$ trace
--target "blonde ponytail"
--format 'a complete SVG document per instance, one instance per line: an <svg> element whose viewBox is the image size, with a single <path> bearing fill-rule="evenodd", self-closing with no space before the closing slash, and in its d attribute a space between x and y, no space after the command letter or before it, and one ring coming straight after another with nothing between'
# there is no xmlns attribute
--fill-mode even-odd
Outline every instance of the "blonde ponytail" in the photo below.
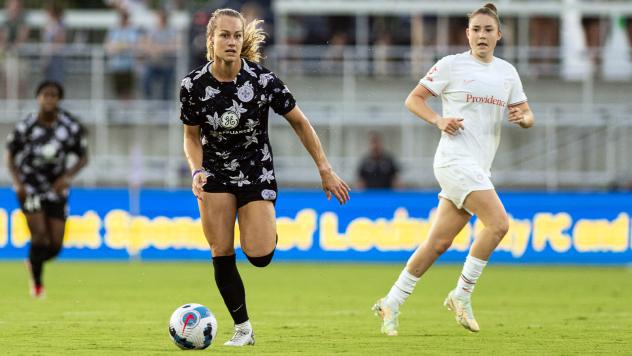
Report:
<svg viewBox="0 0 632 356"><path fill-rule="evenodd" d="M253 19L245 28L244 35L244 39L242 49L241 56L251 61L258 63L263 57L261 51L261 47L265 41L266 37L266 34L258 25L263 23L263 20Z"/></svg>

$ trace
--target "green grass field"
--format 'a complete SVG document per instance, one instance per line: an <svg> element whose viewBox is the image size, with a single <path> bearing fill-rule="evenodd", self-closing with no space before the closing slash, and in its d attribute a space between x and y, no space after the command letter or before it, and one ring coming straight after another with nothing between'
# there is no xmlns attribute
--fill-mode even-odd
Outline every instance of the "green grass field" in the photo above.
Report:
<svg viewBox="0 0 632 356"><path fill-rule="evenodd" d="M125 353L153 355L180 352L168 337L167 326L169 316L176 307L188 302L198 302L211 308L218 319L219 331L215 344L202 352L225 354L325 355L329 354L368 355L466 354L613 354L632 353L632 268L524 266L490 265L479 281L473 303L482 332L471 334L456 324L453 315L442 307L443 298L455 283L460 267L451 265L436 265L420 282L402 311L399 337L387 337L379 334L379 321L369 310L375 300L386 292L400 271L401 265L353 264L299 264L277 263L261 270L241 263L240 270L246 286L249 312L255 329L257 346L236 349L221 345L232 335L232 322L214 285L211 265L202 263L100 263L54 262L46 267L47 296L45 300L33 300L28 295L27 274L22 262L1 262L0 269L2 278L0 290L0 355L40 355L57 354L116 355Z"/></svg>

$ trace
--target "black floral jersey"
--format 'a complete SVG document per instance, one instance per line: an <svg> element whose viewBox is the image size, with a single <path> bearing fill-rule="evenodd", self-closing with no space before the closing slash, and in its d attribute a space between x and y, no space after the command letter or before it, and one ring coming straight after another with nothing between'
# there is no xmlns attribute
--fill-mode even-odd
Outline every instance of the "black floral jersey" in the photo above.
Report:
<svg viewBox="0 0 632 356"><path fill-rule="evenodd" d="M14 130L7 138L7 150L12 157L17 168L19 180L24 184L27 194L54 195L48 198L54 199L56 194L52 191L52 184L66 172L67 157L72 154L82 158L87 152L87 142L83 126L67 112L60 110L56 119L50 127L39 122L37 115L33 113L17 124Z"/></svg>
<svg viewBox="0 0 632 356"><path fill-rule="evenodd" d="M207 63L189 74L183 79L180 92L181 110L180 118L185 125L199 125L201 129L201 139L203 150L203 166L209 178L224 185L239 187L275 183L272 152L268 134L268 114L271 107L278 115L284 115L293 109L297 103L286 86L276 75L260 65L242 58L241 68L235 80L230 82L218 82L210 72L211 62Z"/></svg>

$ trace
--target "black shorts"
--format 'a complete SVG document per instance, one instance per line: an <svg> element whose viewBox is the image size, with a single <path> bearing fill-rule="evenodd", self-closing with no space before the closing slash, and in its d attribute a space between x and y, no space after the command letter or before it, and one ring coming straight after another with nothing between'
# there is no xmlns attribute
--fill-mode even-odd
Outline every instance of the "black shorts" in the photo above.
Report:
<svg viewBox="0 0 632 356"><path fill-rule="evenodd" d="M19 201L20 207L24 214L30 214L43 212L48 217L56 218L62 220L66 220L68 216L67 198L58 198L54 200L48 199L43 195L34 194L32 195L27 195L25 199Z"/></svg>
<svg viewBox="0 0 632 356"><path fill-rule="evenodd" d="M275 206L278 191L276 181L269 184L261 185L251 185L239 187L223 185L223 184L209 179L203 187L204 191L208 193L228 193L232 194L236 197L238 209L252 201L259 201L263 200L272 202Z"/></svg>

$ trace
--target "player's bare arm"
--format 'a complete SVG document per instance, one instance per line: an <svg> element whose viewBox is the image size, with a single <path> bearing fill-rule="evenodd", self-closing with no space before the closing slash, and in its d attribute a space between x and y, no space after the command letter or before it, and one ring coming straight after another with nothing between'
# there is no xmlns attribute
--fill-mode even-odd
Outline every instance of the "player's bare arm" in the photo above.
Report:
<svg viewBox="0 0 632 356"><path fill-rule="evenodd" d="M25 191L24 184L20 181L14 159L11 153L7 150L5 153L5 161L7 169L10 173L12 180L13 187L19 199L24 199L25 195Z"/></svg>
<svg viewBox="0 0 632 356"><path fill-rule="evenodd" d="M442 131L450 135L454 135L458 134L458 131L464 128L462 122L464 118L444 118L430 108L427 103L428 98L434 96L432 92L422 85L418 84L411 92L405 100L405 105L410 111L430 124L434 125Z"/></svg>
<svg viewBox="0 0 632 356"><path fill-rule="evenodd" d="M203 187L206 182L206 176L202 170L202 147L200 139L200 126L194 126L184 125L184 150L186 158L193 176L192 179L192 192L198 199L203 200Z"/></svg>
<svg viewBox="0 0 632 356"><path fill-rule="evenodd" d="M350 189L346 182L339 178L332 168L326 156L319 139L314 129L304 114L297 105L291 111L284 115L313 159L316 164L320 174L323 189L329 200L333 194L341 205L345 203L349 200L349 193Z"/></svg>

